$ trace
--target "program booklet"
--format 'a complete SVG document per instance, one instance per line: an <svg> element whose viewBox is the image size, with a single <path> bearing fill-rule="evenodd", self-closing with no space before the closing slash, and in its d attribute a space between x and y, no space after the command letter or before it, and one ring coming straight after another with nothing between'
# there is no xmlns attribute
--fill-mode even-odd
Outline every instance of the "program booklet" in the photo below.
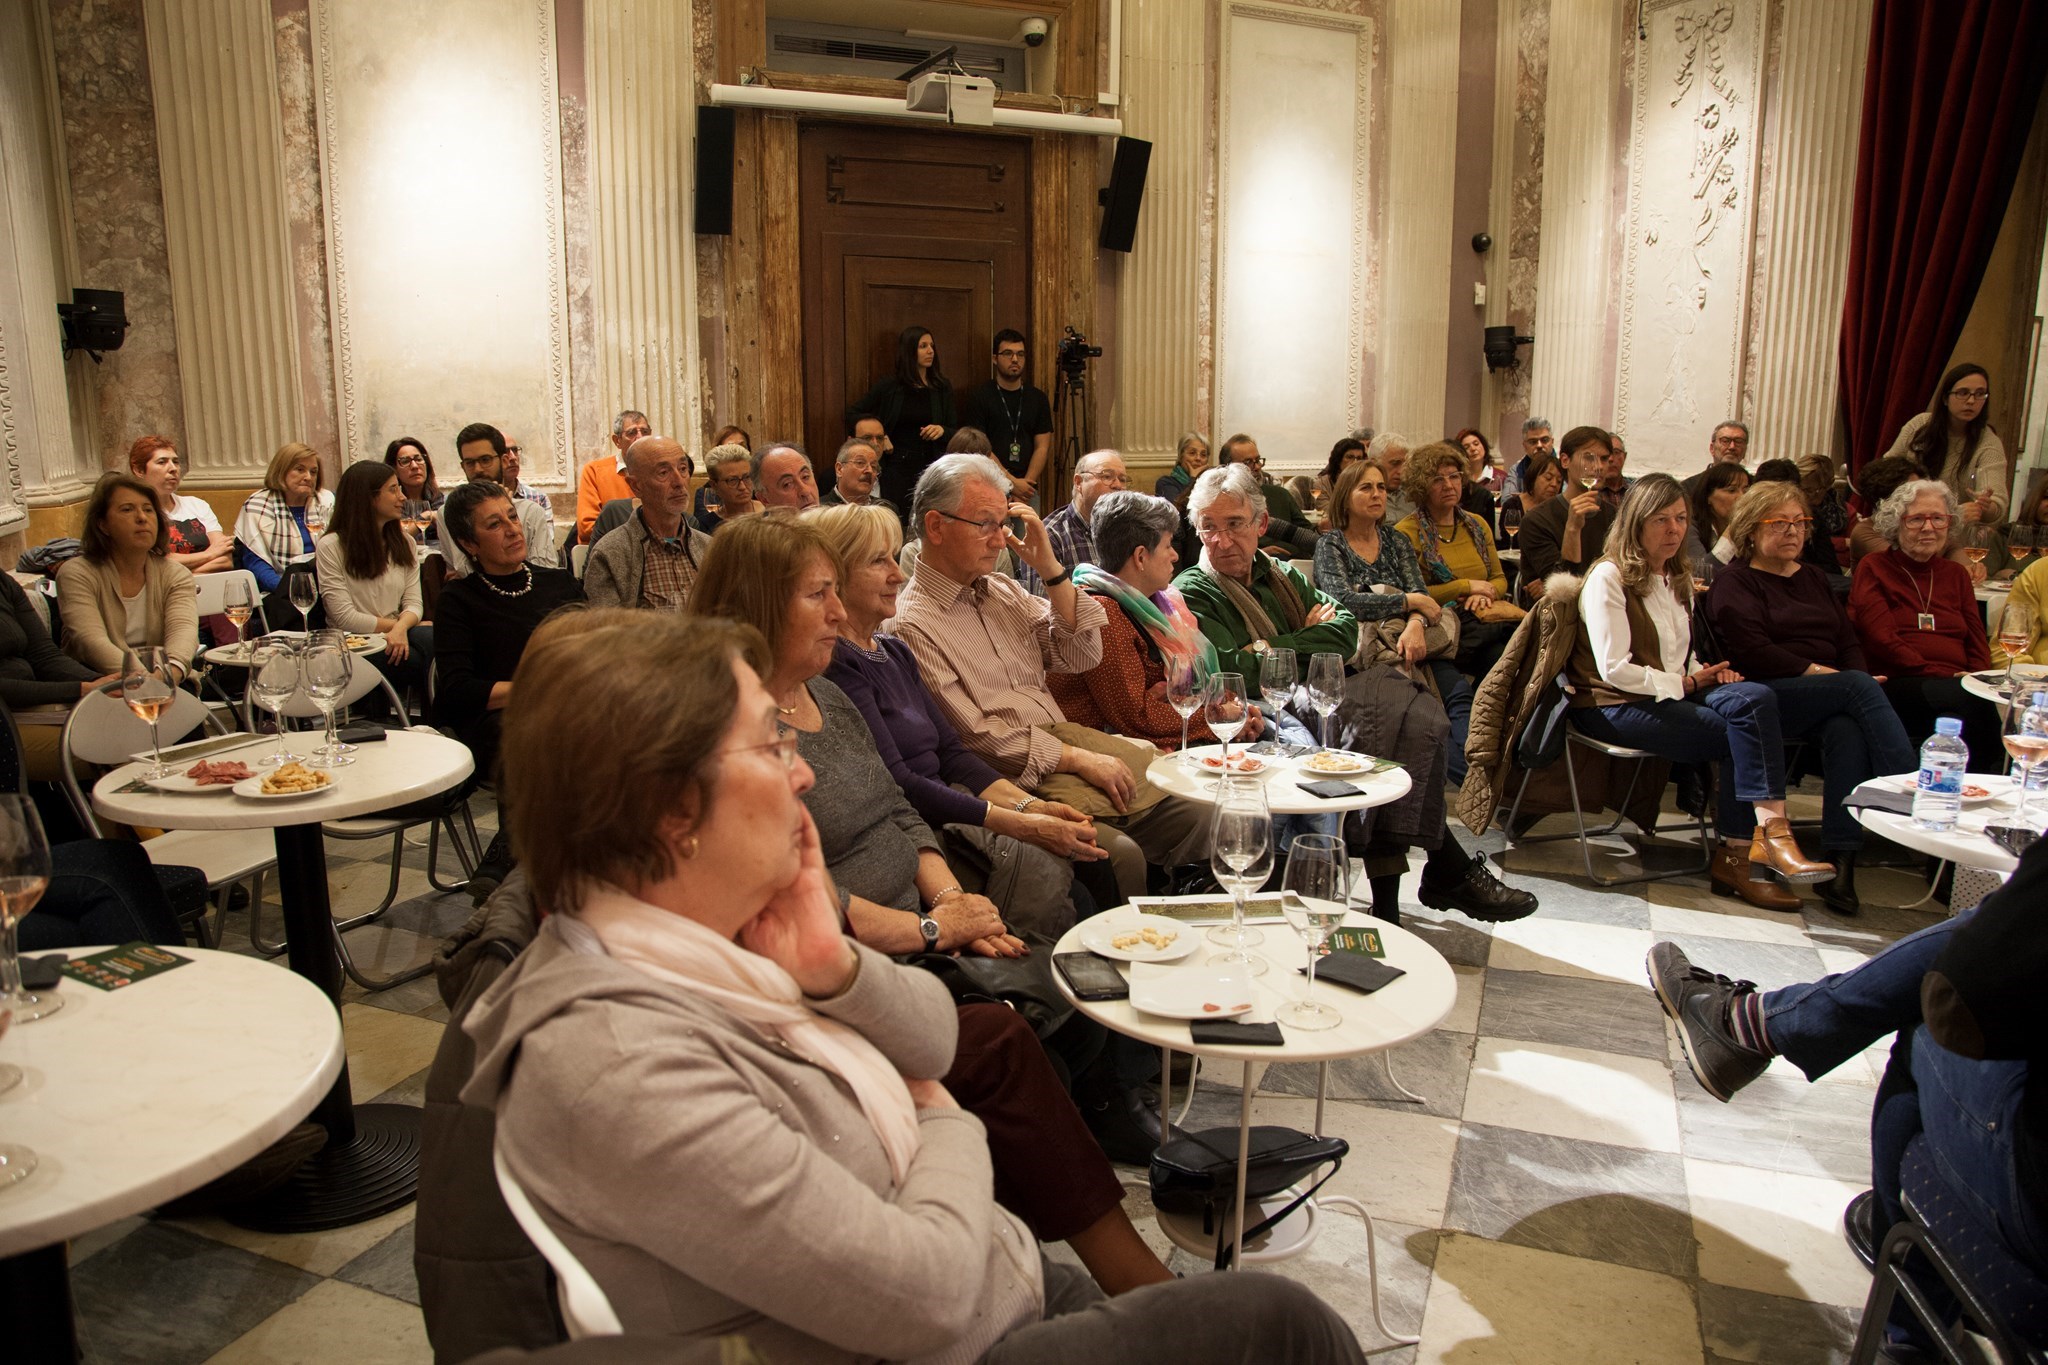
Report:
<svg viewBox="0 0 2048 1365"><path fill-rule="evenodd" d="M64 974L101 989L113 990L125 987L147 978L188 964L192 959L151 944L138 941L65 962L60 969Z"/></svg>

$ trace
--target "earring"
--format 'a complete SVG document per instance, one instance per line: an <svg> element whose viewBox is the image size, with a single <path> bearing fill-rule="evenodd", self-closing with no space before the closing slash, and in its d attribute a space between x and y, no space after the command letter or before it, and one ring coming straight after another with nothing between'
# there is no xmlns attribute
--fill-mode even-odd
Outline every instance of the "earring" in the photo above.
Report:
<svg viewBox="0 0 2048 1365"><path fill-rule="evenodd" d="M697 836L693 835L688 838L687 850L680 854L681 858L686 861L694 859L699 850L699 842Z"/></svg>

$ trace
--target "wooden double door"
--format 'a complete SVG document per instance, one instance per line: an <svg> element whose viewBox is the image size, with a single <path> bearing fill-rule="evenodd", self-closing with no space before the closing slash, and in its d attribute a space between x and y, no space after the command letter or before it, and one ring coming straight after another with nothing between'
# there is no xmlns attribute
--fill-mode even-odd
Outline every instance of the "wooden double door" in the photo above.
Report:
<svg viewBox="0 0 2048 1365"><path fill-rule="evenodd" d="M1032 143L1025 137L819 123L800 127L799 142L805 433L822 486L830 482L832 455L846 435L846 407L893 370L898 335L908 325L928 329L934 337L941 369L961 394L990 376L993 333L1004 326L1030 331Z"/></svg>

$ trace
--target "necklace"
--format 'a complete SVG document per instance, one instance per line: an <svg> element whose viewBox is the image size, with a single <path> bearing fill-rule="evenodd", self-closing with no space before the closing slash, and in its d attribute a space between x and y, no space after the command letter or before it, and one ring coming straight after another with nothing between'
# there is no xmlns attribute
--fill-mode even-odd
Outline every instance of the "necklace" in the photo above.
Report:
<svg viewBox="0 0 2048 1365"><path fill-rule="evenodd" d="M522 597L532 590L534 579L533 572L530 565L522 565L524 580L523 586L516 590L505 589L492 582L491 577L479 568L477 576L486 587L502 597L511 598Z"/></svg>
<svg viewBox="0 0 2048 1365"><path fill-rule="evenodd" d="M1923 631L1933 631L1937 629L1934 616L1931 611L1931 596L1933 584L1933 574L1931 569L1924 589L1919 579L1912 571L1909 560L1906 575L1914 587L1920 601L1921 609L1916 622L1916 628Z"/></svg>

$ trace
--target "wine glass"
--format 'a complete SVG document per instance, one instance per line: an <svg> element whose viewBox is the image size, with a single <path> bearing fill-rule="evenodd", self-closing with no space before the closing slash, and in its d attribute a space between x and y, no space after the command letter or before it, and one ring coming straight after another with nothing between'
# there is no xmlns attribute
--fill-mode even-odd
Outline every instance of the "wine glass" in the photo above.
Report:
<svg viewBox="0 0 2048 1365"><path fill-rule="evenodd" d="M1519 500L1513 495L1509 495L1501 502L1499 531L1501 546L1505 548L1514 546L1517 540L1519 528L1523 513Z"/></svg>
<svg viewBox="0 0 2048 1365"><path fill-rule="evenodd" d="M2008 552L2015 562L2022 563L2035 553L2038 536L2037 528L2016 523L2007 528L2007 544Z"/></svg>
<svg viewBox="0 0 2048 1365"><path fill-rule="evenodd" d="M299 572L290 574L289 599L292 605L302 613L302 634L310 634L310 610L318 600L318 586L316 576L309 572Z"/></svg>
<svg viewBox="0 0 2048 1365"><path fill-rule="evenodd" d="M1264 934L1243 924L1246 895L1264 884L1272 869L1274 832L1263 781L1226 779L1212 818L1211 867L1218 882L1231 892L1233 899L1232 924L1211 929L1206 938L1232 950L1213 960L1244 966L1251 975L1262 975L1266 969L1263 959L1245 950L1263 941Z"/></svg>
<svg viewBox="0 0 2048 1365"><path fill-rule="evenodd" d="M18 1144L0 1143L0 1187L15 1183L32 1173L38 1165L38 1159L32 1149ZM20 1083L23 1077L20 1068L9 1064L0 1064L0 1093ZM0 1039L4 1039L12 1017L10 1009L0 1004Z"/></svg>
<svg viewBox="0 0 2048 1365"><path fill-rule="evenodd" d="M304 511L305 524L310 537L317 541L325 529L326 521L320 498L316 495L306 503Z"/></svg>
<svg viewBox="0 0 2048 1365"><path fill-rule="evenodd" d="M1168 704L1183 719L1183 732L1178 761L1189 766L1193 761L1188 753L1189 727L1192 715L1202 708L1209 677L1208 670L1198 655L1190 655L1184 659L1167 658L1166 663L1166 693Z"/></svg>
<svg viewBox="0 0 2048 1365"><path fill-rule="evenodd" d="M160 715L170 707L176 695L174 663L160 646L136 646L124 650L121 677L121 695L132 712L151 726L154 758L145 775L152 780L169 776L170 768L162 761L159 731Z"/></svg>
<svg viewBox="0 0 2048 1365"><path fill-rule="evenodd" d="M301 677L301 661L298 651L286 636L272 635L263 637L253 644L250 653L250 688L257 702L274 714L278 741L276 752L259 759L259 766L278 766L298 760L300 756L286 749L286 728L283 710L298 690Z"/></svg>
<svg viewBox="0 0 2048 1365"><path fill-rule="evenodd" d="M2020 716L2015 732L2003 736L2004 744L2019 780L2020 799L2013 823L2023 828L2030 827L2028 821L2032 778L2037 767L2048 759L2048 703L2048 693L2037 693ZM2013 709L2019 710L2016 698Z"/></svg>
<svg viewBox="0 0 2048 1365"><path fill-rule="evenodd" d="M301 664L306 693L325 717L326 742L314 750L314 757L308 761L313 767L334 768L354 763L354 758L340 750L336 730L336 712L352 676L352 657L347 649L324 639L308 647Z"/></svg>
<svg viewBox="0 0 2048 1365"><path fill-rule="evenodd" d="M1329 720L1337 708L1341 699L1344 677L1344 661L1337 653L1317 653L1311 657L1306 682L1309 697L1319 716L1319 737L1323 749L1329 749Z"/></svg>
<svg viewBox="0 0 2048 1365"><path fill-rule="evenodd" d="M23 795L0 795L0 1008L10 1012L15 1023L28 1024L62 1009L64 999L54 993L36 994L23 989L18 959L17 932L19 920L34 908L48 886L52 866L50 850L33 798Z"/></svg>
<svg viewBox="0 0 2048 1365"><path fill-rule="evenodd" d="M1298 670L1297 655L1291 648L1277 647L1270 649L1262 656L1260 670L1260 690L1269 710L1284 709L1291 700Z"/></svg>
<svg viewBox="0 0 2048 1365"><path fill-rule="evenodd" d="M329 643L344 650L353 659L357 653L348 647L348 632L332 628L325 628L312 633L310 643ZM334 751L340 754L355 754L359 747L337 736ZM340 725L345 726L351 723L351 707L345 697L339 709Z"/></svg>
<svg viewBox="0 0 2048 1365"><path fill-rule="evenodd" d="M1996 639L2007 655L2008 663L2005 690L2016 709L2020 700L2014 694L2014 666L2034 642L2036 623L2034 611L2028 604L2008 599L2001 611L1996 629Z"/></svg>
<svg viewBox="0 0 2048 1365"><path fill-rule="evenodd" d="M224 600L224 614L235 627L238 643L244 638L246 624L253 613L255 602L251 583L246 579L238 576L226 584Z"/></svg>
<svg viewBox="0 0 2048 1365"><path fill-rule="evenodd" d="M1231 742L1248 721L1248 703L1242 674L1220 671L1211 675L1204 697L1204 714L1206 723L1223 745L1223 765L1221 771L1227 776L1231 770Z"/></svg>
<svg viewBox="0 0 2048 1365"><path fill-rule="evenodd" d="M1338 1010L1312 999L1316 964L1328 935L1344 921L1348 904L1349 854L1341 837L1325 834L1302 834L1295 837L1289 849L1283 877L1282 909L1286 920L1307 943L1307 973L1302 999L1280 1008L1275 1018L1290 1027L1311 1030L1331 1029L1343 1020Z"/></svg>

